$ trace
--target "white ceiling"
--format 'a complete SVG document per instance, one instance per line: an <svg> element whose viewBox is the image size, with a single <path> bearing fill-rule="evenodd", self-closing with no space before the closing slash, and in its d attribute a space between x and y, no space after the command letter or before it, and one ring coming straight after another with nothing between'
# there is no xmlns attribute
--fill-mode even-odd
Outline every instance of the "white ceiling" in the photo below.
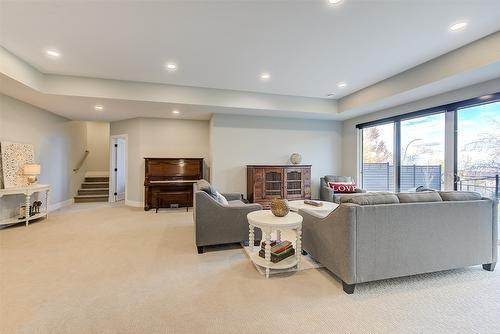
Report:
<svg viewBox="0 0 500 334"><path fill-rule="evenodd" d="M477 0L447 1L367 1L345 0L340 6L329 6L326 0L308 1L165 1L161 2L129 1L43 1L31 2L2 0L0 4L0 44L44 73L58 74L249 91L297 96L324 97L332 91L337 98L361 89L496 31L500 30L500 1ZM451 33L447 26L460 19L468 19L469 25L464 31ZM48 59L43 52L49 47L61 51L61 59ZM165 71L164 66L167 61L175 61L180 68L174 73ZM258 74L264 71L271 73L271 80L262 83ZM341 91L335 87L339 81L347 81L348 87Z"/></svg>

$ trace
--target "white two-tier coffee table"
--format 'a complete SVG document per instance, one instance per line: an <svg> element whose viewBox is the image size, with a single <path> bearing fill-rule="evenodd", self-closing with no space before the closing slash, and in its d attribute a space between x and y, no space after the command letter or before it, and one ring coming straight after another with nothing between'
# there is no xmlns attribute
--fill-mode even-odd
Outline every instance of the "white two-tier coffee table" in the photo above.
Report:
<svg viewBox="0 0 500 334"><path fill-rule="evenodd" d="M269 277L270 270L275 269L286 269L298 266L301 254L302 215L292 212L288 213L285 217L275 217L270 210L260 210L249 213L247 216L249 224L249 246L251 249L251 260L257 265L266 268L266 277ZM275 231L277 240L281 240L281 230L294 230L296 234L295 251L295 256L291 256L277 263L271 263L271 248L270 244L271 240L271 233ZM261 228L263 235L263 239L266 243L265 250L265 258L261 258L258 253L253 253L254 237L254 227Z"/></svg>

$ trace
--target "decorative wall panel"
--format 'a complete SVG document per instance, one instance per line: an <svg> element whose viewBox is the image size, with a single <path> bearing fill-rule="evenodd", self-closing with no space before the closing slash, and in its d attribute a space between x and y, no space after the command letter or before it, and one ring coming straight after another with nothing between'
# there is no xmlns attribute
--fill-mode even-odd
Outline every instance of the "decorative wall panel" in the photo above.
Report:
<svg viewBox="0 0 500 334"><path fill-rule="evenodd" d="M26 144L9 142L4 141L0 143L0 180L1 178L0 187L9 188L23 186L27 185L27 179L23 174L23 167L25 164L34 162L34 146L30 144Z"/></svg>

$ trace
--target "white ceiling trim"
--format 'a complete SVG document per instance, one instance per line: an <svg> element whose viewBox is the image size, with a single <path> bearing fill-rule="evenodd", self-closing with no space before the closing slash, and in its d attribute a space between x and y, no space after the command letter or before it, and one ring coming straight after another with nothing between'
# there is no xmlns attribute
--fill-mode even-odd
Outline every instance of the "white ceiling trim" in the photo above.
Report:
<svg viewBox="0 0 500 334"><path fill-rule="evenodd" d="M5 49L0 47L0 72L5 75L43 94L52 95L82 97L101 99L112 99L151 102L207 106L225 108L257 110L270 112L268 116L275 116L273 112L281 112L298 113L302 115L309 115L313 118L318 117L332 119L337 118L337 104L335 100L269 94L183 86L90 78L43 74Z"/></svg>

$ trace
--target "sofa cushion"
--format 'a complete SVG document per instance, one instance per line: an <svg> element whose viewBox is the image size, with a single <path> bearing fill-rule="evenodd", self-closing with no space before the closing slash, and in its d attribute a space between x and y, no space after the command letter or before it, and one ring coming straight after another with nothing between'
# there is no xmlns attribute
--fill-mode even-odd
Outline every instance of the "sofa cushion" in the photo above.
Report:
<svg viewBox="0 0 500 334"><path fill-rule="evenodd" d="M354 197L359 196L366 195L366 193L349 193L347 194L335 194L334 197L337 201L339 203L351 203L351 199Z"/></svg>
<svg viewBox="0 0 500 334"><path fill-rule="evenodd" d="M427 191L425 192L403 193L398 193L397 196L399 200L400 203L424 202L441 202L442 200L440 195L436 192L431 191Z"/></svg>
<svg viewBox="0 0 500 334"><path fill-rule="evenodd" d="M338 182L353 183L352 177L348 176L342 176L326 175L324 178L327 183L330 182Z"/></svg>
<svg viewBox="0 0 500 334"><path fill-rule="evenodd" d="M463 201L474 200L478 200L482 199L482 195L476 192L458 191L440 191L439 194L443 201Z"/></svg>
<svg viewBox="0 0 500 334"><path fill-rule="evenodd" d="M391 204L399 203L399 199L395 194L387 192L372 192L368 193L361 193L345 199L341 199L341 203L351 203L361 205Z"/></svg>

